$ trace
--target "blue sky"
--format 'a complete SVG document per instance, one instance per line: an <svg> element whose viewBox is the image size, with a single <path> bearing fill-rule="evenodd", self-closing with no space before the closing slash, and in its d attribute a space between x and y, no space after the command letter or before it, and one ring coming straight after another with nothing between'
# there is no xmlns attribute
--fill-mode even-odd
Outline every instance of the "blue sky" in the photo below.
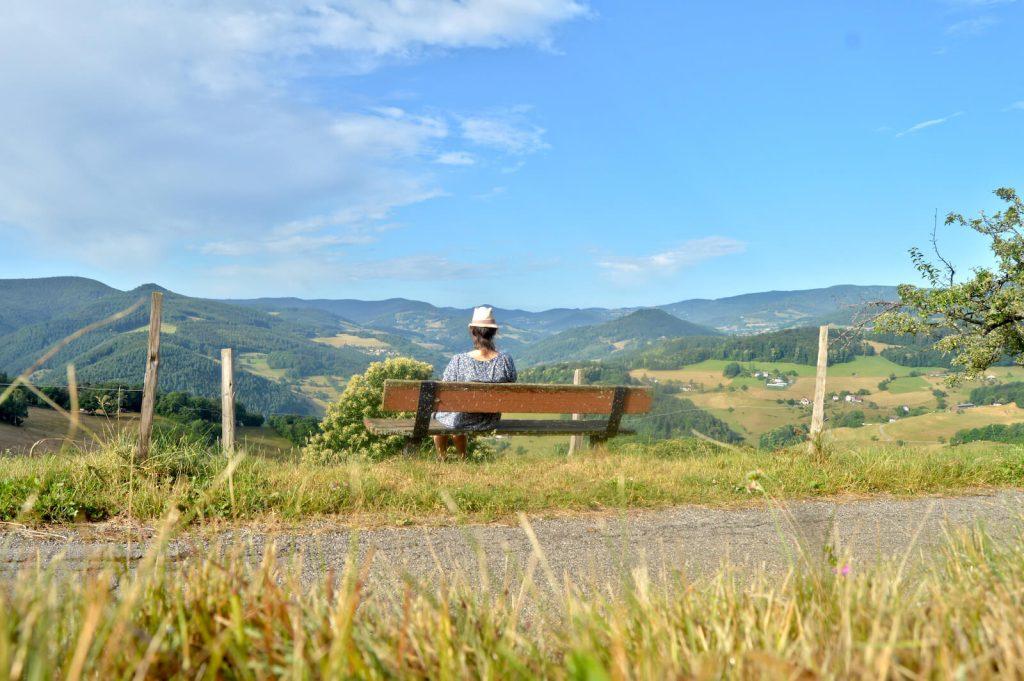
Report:
<svg viewBox="0 0 1024 681"><path fill-rule="evenodd" d="M1023 1L999 0L815 3L585 2L581 0L485 0L282 2L73 3L15 0L0 11L0 234L4 252L2 278L79 274L125 288L152 280L184 293L206 296L407 297L463 306L484 302L517 307L640 305L775 289L913 281L906 249L928 242L933 211L995 209L994 187L1024 185ZM985 263L984 242L946 228L941 243L963 265Z"/></svg>

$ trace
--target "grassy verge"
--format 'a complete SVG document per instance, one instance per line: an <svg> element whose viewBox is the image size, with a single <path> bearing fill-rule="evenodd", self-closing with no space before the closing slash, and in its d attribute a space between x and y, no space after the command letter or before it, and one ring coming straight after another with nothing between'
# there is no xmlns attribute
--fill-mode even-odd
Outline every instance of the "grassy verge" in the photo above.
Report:
<svg viewBox="0 0 1024 681"><path fill-rule="evenodd" d="M304 589L297 569L282 568L271 554L258 566L238 558L198 559L181 567L164 565L156 551L112 590L113 570L68 579L57 572L28 571L9 589L0 589L0 673L7 678L157 678L642 679L688 678L795 679L834 678L1020 678L1024 671L1024 544L995 550L981 536L953 540L944 559L907 577L898 564L865 570L798 565L783 579L755 576L752 582L736 580L727 571L707 582L654 585L639 571L621 589L579 588L539 569L492 580L493 588L473 588L467 575L444 574L439 586L413 580L404 591L365 589L365 567L350 559L338 581L330 578Z"/></svg>
<svg viewBox="0 0 1024 681"><path fill-rule="evenodd" d="M342 513L350 522L403 524L447 517L442 491L449 493L470 521L489 521L507 518L519 511L550 514L620 508L648 508L685 503L726 506L747 503L765 494L781 499L870 494L917 495L1024 484L1024 447L984 444L932 450L890 446L835 448L823 462L812 461L802 448L788 452L726 451L696 441L667 441L652 445L625 444L570 459L552 454L500 455L489 461L440 463L426 459L396 459L379 463L320 466L249 456L238 462L229 485L222 482L226 459L195 446L162 444L145 467L131 467L131 443L126 439L99 452L5 459L0 474L0 520L67 522L130 515L143 519L158 518L174 507L200 518L296 518Z"/></svg>

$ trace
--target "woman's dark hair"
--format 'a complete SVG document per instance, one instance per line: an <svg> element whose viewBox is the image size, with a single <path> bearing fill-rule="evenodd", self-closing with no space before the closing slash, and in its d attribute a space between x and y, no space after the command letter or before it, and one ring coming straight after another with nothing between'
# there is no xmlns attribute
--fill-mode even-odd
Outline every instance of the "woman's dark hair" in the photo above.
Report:
<svg viewBox="0 0 1024 681"><path fill-rule="evenodd" d="M470 328L475 349L495 351L496 347L494 342L494 338L497 332L496 328L471 326Z"/></svg>

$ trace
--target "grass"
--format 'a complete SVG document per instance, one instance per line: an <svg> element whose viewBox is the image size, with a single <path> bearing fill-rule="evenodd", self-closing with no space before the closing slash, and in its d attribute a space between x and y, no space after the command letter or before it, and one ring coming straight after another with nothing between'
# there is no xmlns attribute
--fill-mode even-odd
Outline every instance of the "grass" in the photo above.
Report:
<svg viewBox="0 0 1024 681"><path fill-rule="evenodd" d="M897 378L889 383L887 390L894 394L900 394L917 392L931 389L931 384L923 378L919 376L907 376Z"/></svg>
<svg viewBox="0 0 1024 681"><path fill-rule="evenodd" d="M39 454L57 451L64 447L69 428L68 420L62 415L50 409L29 407L29 416L20 428L4 423L0 423L0 453L9 452L16 454ZM84 428L103 436L124 428L137 428L137 414L124 414L119 418L109 418L103 415L79 414L81 426L74 435L74 444L79 447L90 447L91 438Z"/></svg>
<svg viewBox="0 0 1024 681"><path fill-rule="evenodd" d="M13 679L145 678L596 679L1021 678L1024 669L1024 542L996 548L980 534L954 536L938 559L909 573L900 562L867 568L842 553L835 564L795 558L789 573L781 578L760 574L741 579L726 569L712 579L690 582L681 575L665 584L652 582L643 568L623 577L621 586L570 583L549 570L539 543L526 569L509 569L473 587L474 577L459 571L406 577L406 588L368 589L368 566L352 553L337 580L333 572L305 587L297 560L283 566L271 548L258 565L229 550L215 548L179 566L166 563L157 542L133 572L113 567L70 578L56 569L29 569L0 594L0 674Z"/></svg>
<svg viewBox="0 0 1024 681"><path fill-rule="evenodd" d="M679 394L724 421L751 444L756 444L763 433L783 425L806 424L809 418L805 410L787 408L778 404L778 400L812 399L814 392L814 367L782 362L758 362L740 363L747 369L795 371L800 375L791 378L791 386L782 390L766 388L763 380L748 375L726 380L721 374L728 360L708 360L674 370L632 370L633 377L694 384L701 389ZM982 380L964 381L955 387L947 385L943 376L932 375L946 372L942 369L926 367L902 367L878 355L857 357L852 362L830 365L825 390L830 393L861 393L865 402L854 406L866 414L869 421L888 420L900 407L935 409L939 407L933 390L939 389L947 394L946 404L968 401L971 389L986 383ZM872 425L866 430L841 429L835 434L838 441L865 444L900 441L939 444L939 437L948 439L960 426L942 410L934 415L934 423L926 419L912 425L901 420L897 427ZM995 367L986 372L1000 381L1022 380L1021 367ZM826 406L829 417L834 418L843 405L829 401ZM1012 415L997 414L989 421L976 424L1003 423ZM879 383L891 375L897 378L888 382L888 390L878 390ZM933 432L919 432L929 426L937 426Z"/></svg>
<svg viewBox="0 0 1024 681"><path fill-rule="evenodd" d="M391 347L386 343L378 338L357 336L352 334L340 333L330 337L319 337L312 339L316 342L337 347L351 346L364 348L381 349Z"/></svg>
<svg viewBox="0 0 1024 681"><path fill-rule="evenodd" d="M807 409L778 403L755 395L753 390L732 392L685 393L680 395L722 420L739 433L746 435L750 441L756 443L758 436L767 431L786 424L801 422L809 418ZM787 399L793 396L786 391L779 391L772 396L781 399Z"/></svg>
<svg viewBox="0 0 1024 681"><path fill-rule="evenodd" d="M853 429L843 428L827 431L829 437L852 446L868 444L872 435L883 441L902 440L906 442L920 444L930 443L940 444L939 438L947 440L959 430L979 427L995 423L1008 424L1024 421L1024 411L1011 404L999 407L991 406L978 407L958 413L954 411L935 412L899 419L895 422L882 424L881 433L878 424L869 424L861 428Z"/></svg>
<svg viewBox="0 0 1024 681"><path fill-rule="evenodd" d="M509 519L519 512L555 514L625 508L654 508L687 503L729 507L755 502L746 488L751 472L756 470L767 493L778 498L809 498L840 495L888 494L906 496L954 492L967 489L1021 485L1024 480L1024 447L982 444L930 450L897 446L836 446L825 461L811 461L803 447L774 453L753 450L723 451L712 445L690 440L666 441L650 445L624 443L571 458L552 454L503 454L486 461L440 463L430 458L400 458L379 462L316 467L293 460L270 460L257 456L242 457L232 473L232 490L214 486L228 462L223 457L193 445L158 443L151 461L133 470L131 464L132 441L125 436L101 452L7 458L0 477L0 521L23 517L29 522L57 523L127 516L145 520L159 518L173 508L204 518L245 519L297 519L338 514L354 525L401 524L444 521L448 513L441 493L449 493L470 520L483 522ZM32 511L23 516L21 509L33 499Z"/></svg>
<svg viewBox="0 0 1024 681"><path fill-rule="evenodd" d="M255 375L274 380L278 380L284 377L286 372L284 369L273 369L269 367L267 356L265 353L241 353L238 358L239 368Z"/></svg>
<svg viewBox="0 0 1024 681"><path fill-rule="evenodd" d="M879 355L873 356L859 356L850 362L832 364L828 368L828 377L874 377L883 378L893 374L897 376L906 376L913 372L926 373L946 370L939 368L901 366ZM733 360L706 360L677 370L654 370L638 369L631 373L646 374L652 377L679 380L689 380L687 374L695 374L716 376L717 381L725 381L721 375L726 365L733 363ZM814 377L816 370L815 366L788 362L756 362L738 362L743 367L750 370L766 370L787 372L794 371L801 377Z"/></svg>

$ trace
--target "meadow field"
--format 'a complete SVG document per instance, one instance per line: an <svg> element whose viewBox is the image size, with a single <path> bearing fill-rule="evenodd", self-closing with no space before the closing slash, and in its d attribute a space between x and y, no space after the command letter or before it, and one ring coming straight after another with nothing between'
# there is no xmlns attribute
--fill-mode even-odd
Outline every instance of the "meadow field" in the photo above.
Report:
<svg viewBox="0 0 1024 681"><path fill-rule="evenodd" d="M958 410L957 405L968 401L971 388L1024 379L1024 370L1018 367L992 367L983 379L967 381L952 387L946 383L947 370L936 367L905 367L878 355L857 357L852 361L828 366L826 394L858 393L856 402L826 399L826 433L837 441L862 443L899 441L940 445L960 429L1024 420L1024 412L1014 406ZM745 374L731 379L722 376L727 360L708 360L674 370L635 369L629 373L639 380L679 384L686 388L676 396L690 400L726 423L751 444L756 444L763 433L787 424L808 424L810 417L810 405L814 392L814 366L784 362L739 362ZM862 428L829 428L829 421L853 410L863 411L868 422ZM764 371L791 373L789 386L783 389L766 387L765 380L750 374ZM940 401L936 391L944 394Z"/></svg>

